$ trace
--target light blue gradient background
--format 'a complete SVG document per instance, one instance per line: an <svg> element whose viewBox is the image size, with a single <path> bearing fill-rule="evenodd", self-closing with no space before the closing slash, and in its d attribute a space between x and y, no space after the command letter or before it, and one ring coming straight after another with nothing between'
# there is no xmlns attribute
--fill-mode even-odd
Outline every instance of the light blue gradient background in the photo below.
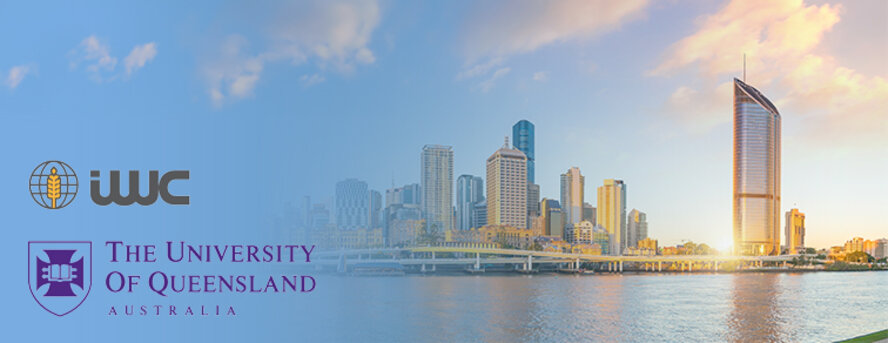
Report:
<svg viewBox="0 0 888 343"><path fill-rule="evenodd" d="M283 244L288 234L275 222L305 194L315 202L329 201L335 182L351 176L366 180L377 190L419 181L419 153L423 144L454 145L456 174L483 175L483 162L499 145L517 120L528 119L536 125L537 180L545 197L558 198L558 175L571 166L580 166L586 178L587 202L603 178L623 178L629 186L629 206L648 212L652 235L666 245L688 239L715 244L730 232L730 123L690 134L661 111L671 92L688 80L643 76L658 63L668 46L694 30L694 18L720 9L720 3L686 3L653 5L643 18L606 35L574 44L558 44L511 59L512 73L488 92L479 92L468 82L454 79L467 62L460 52L460 29L472 7L467 2L383 3L381 20L368 45L377 60L346 75L322 69L310 63L297 66L280 63L267 65L253 96L215 108L199 71L225 35L240 34L250 39L253 51L261 50L262 19L244 5L195 0L187 3L0 3L0 70L31 62L35 68L16 89L0 88L0 144L3 148L0 176L0 212L3 216L2 248L4 341L76 338L80 341L129 341L188 340L201 342L313 338L359 340L327 305L342 295L329 293L320 275L316 292L309 294L174 295L165 300L147 291L146 279L137 294L112 294L104 289L104 276L114 268L126 271L183 270L164 263L116 266L108 263L106 240L161 245L168 240L194 243ZM809 146L792 139L803 129L802 120L786 112L784 122L784 208L795 202L832 210L808 215L834 224L828 231L809 221L819 245L838 244L854 235L884 236L884 226L863 225L844 227L835 223L869 224L871 219L859 213L876 213L886 207L885 159L871 158L885 147ZM91 240L94 244L93 289L80 309L59 319L34 304L25 279L28 240ZM88 199L89 170L191 170L191 180L174 183L173 192L191 195L191 206L97 206ZM157 42L157 57L126 80L97 83L82 68L69 68L71 51L90 34L101 38L121 61L134 45ZM82 189L71 206L50 212L33 203L26 187L31 169L45 160L63 160L77 171ZM233 304L238 317L106 317L107 305L142 304ZM211 264L202 267L184 265L193 274L241 270L239 265ZM302 75L323 72L327 81L308 88L296 82ZM280 274L285 269L277 265L255 265L248 270L255 275ZM548 83L530 82L532 73L547 70ZM866 12L848 4L850 18L866 16ZM850 42L828 37L837 50ZM873 74L885 73L884 64L876 64ZM730 103L717 115L730 116ZM598 67L588 74L589 62Z"/></svg>

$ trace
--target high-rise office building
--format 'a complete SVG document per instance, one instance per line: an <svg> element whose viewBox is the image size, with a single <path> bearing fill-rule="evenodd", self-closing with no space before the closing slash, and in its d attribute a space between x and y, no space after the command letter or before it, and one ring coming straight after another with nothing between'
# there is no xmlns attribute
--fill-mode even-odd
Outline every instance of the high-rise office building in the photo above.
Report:
<svg viewBox="0 0 888 343"><path fill-rule="evenodd" d="M492 154L487 160L486 165L487 187L487 221L489 225L504 225L522 229L527 228L527 165L527 159L522 151L510 148L507 136L504 146Z"/></svg>
<svg viewBox="0 0 888 343"><path fill-rule="evenodd" d="M583 206L583 214L582 219L590 222L594 225L597 224L597 208L588 203L584 203Z"/></svg>
<svg viewBox="0 0 888 343"><path fill-rule="evenodd" d="M627 220L627 238L626 247L639 248L638 242L648 238L648 224L646 220L646 214L634 208L629 214Z"/></svg>
<svg viewBox="0 0 888 343"><path fill-rule="evenodd" d="M795 208L785 213L785 236L787 253L792 255L804 252L805 248L804 237L805 239L805 215Z"/></svg>
<svg viewBox="0 0 888 343"><path fill-rule="evenodd" d="M876 246L872 254L871 254L874 258L879 259L883 258L888 257L888 239L883 238L881 239L877 239L875 244Z"/></svg>
<svg viewBox="0 0 888 343"><path fill-rule="evenodd" d="M369 202L370 198L367 183L356 179L347 179L337 183L335 191L335 218L337 227L342 230L351 230L355 229L368 228L369 210Z"/></svg>
<svg viewBox="0 0 888 343"><path fill-rule="evenodd" d="M527 183L527 217L528 223L527 228L531 227L530 223L532 222L533 218L536 218L540 216L540 189L539 185L531 183Z"/></svg>
<svg viewBox="0 0 888 343"><path fill-rule="evenodd" d="M540 215L542 223L542 234L546 236L554 236L564 238L564 216L558 200L543 198L540 203Z"/></svg>
<svg viewBox="0 0 888 343"><path fill-rule="evenodd" d="M514 148L523 152L527 159L527 179L530 184L535 183L535 173L534 169L535 157L534 130L535 132L534 124L526 120L521 120L512 126L513 136L512 134Z"/></svg>
<svg viewBox="0 0 888 343"><path fill-rule="evenodd" d="M580 172L579 167L572 167L566 173L561 175L561 199L560 204L565 217L564 224L566 228L569 224L577 223L583 220L584 188L584 177Z"/></svg>
<svg viewBox="0 0 888 343"><path fill-rule="evenodd" d="M474 228L474 210L475 204L484 199L484 192L483 178L470 175L460 175L457 180L457 197L456 206L457 228L460 230L468 230Z"/></svg>
<svg viewBox="0 0 888 343"><path fill-rule="evenodd" d="M421 158L421 197L423 213L426 220L426 225L431 229L442 233L453 228L453 150L451 146L433 145L427 145L423 147Z"/></svg>
<svg viewBox="0 0 888 343"><path fill-rule="evenodd" d="M755 88L735 78L734 83L733 183L733 223L735 254L746 255L775 255L780 253L780 237L779 233L780 209L781 120L780 114L774 105Z"/></svg>
<svg viewBox="0 0 888 343"><path fill-rule="evenodd" d="M487 203L486 199L475 203L474 206L473 217L473 221L472 228L478 228L487 225Z"/></svg>
<svg viewBox="0 0 888 343"><path fill-rule="evenodd" d="M602 187L598 187L598 196L597 219L600 225L606 229L611 236L610 241L610 253L613 255L621 255L626 246L627 237L626 232L626 186L622 180L606 179Z"/></svg>

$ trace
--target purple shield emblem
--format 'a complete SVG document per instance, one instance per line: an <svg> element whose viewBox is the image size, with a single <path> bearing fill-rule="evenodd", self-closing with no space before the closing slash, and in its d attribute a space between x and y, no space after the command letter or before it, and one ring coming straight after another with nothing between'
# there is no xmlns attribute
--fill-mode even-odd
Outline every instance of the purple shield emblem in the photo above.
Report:
<svg viewBox="0 0 888 343"><path fill-rule="evenodd" d="M92 272L92 257L91 242L85 241L33 241L28 243L28 273L30 290L35 300L47 311L58 316L63 316L71 312L83 303L91 288Z"/></svg>

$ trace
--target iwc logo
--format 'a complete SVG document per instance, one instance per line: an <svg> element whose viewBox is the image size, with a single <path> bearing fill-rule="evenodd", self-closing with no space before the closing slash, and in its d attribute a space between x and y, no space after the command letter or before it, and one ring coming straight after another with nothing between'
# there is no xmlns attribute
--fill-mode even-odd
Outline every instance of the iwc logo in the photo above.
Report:
<svg viewBox="0 0 888 343"><path fill-rule="evenodd" d="M90 177L89 184L90 198L96 205L105 206L113 204L121 206L129 206L135 204L146 206L152 205L159 199L170 205L190 205L190 199L189 195L173 194L170 190L170 184L175 181L182 180L190 180L190 170L173 170L162 174L157 170L148 170L148 187L147 194L143 195L140 191L140 172L136 170L131 170L127 173L128 183L124 192L121 188L121 170L110 170L108 184L109 188L107 192L102 191L101 171L97 170L90 170ZM31 173L29 184L29 191L34 201L42 207L49 209L58 209L68 206L75 198L79 189L78 177L72 168L64 162L54 160L41 163Z"/></svg>
<svg viewBox="0 0 888 343"><path fill-rule="evenodd" d="M59 209L68 205L74 200L79 188L77 175L71 167L65 163L60 161L46 161L37 166L31 174L29 183L30 193L35 202L42 207L49 209Z"/></svg>

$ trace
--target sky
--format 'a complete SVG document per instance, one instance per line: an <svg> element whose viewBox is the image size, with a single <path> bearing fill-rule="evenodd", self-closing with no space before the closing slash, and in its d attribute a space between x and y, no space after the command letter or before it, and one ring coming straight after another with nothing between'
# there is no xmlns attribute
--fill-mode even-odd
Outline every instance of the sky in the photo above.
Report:
<svg viewBox="0 0 888 343"><path fill-rule="evenodd" d="M731 236L731 81L742 76L743 53L746 57L746 80L774 102L782 114L782 210L797 207L807 215L807 245L820 248L840 244L854 236L874 239L888 236L888 221L879 215L888 209L888 5L882 1L627 1L491 2L445 1L428 2L342 1L243 3L216 1L129 3L76 2L46 6L25 2L0 3L0 31L14 34L0 35L0 114L4 147L11 164L25 171L52 156L90 168L155 168L157 164L204 172L234 188L238 201L257 201L267 216L274 216L306 194L317 202L330 201L336 181L358 177L377 190L419 181L420 150L424 144L452 145L455 153L454 181L461 174L484 175L484 160L498 148L514 123L524 118L536 124L536 177L543 197L559 199L559 174L576 165L586 177L586 201L595 204L596 189L606 177L625 180L629 207L648 213L649 234L667 246L689 240L726 248ZM212 199L234 206L234 199Z"/></svg>

